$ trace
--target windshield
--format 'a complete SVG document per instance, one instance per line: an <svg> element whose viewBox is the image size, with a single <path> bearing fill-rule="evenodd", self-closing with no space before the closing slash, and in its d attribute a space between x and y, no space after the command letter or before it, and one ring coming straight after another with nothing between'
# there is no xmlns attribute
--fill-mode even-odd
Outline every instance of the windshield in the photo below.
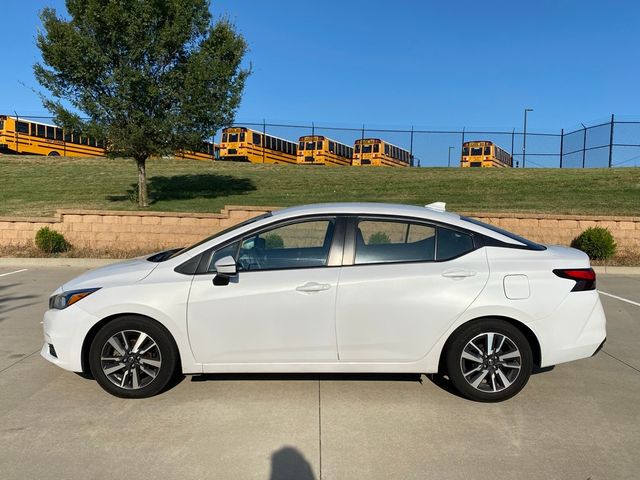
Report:
<svg viewBox="0 0 640 480"><path fill-rule="evenodd" d="M251 218L245 221L232 226L227 228L208 237L188 247L175 251L169 255L165 257L160 260L151 260L154 261L164 261L169 259L174 258L195 248L207 242L223 235L232 231L236 229L255 222L271 216L272 215L271 211L263 214L256 217Z"/></svg>
<svg viewBox="0 0 640 480"><path fill-rule="evenodd" d="M546 250L546 247L520 236L508 231L495 226L491 225L470 217L460 216L461 219L476 225L481 226L488 229L492 231L500 234L526 245L529 249L534 250Z"/></svg>

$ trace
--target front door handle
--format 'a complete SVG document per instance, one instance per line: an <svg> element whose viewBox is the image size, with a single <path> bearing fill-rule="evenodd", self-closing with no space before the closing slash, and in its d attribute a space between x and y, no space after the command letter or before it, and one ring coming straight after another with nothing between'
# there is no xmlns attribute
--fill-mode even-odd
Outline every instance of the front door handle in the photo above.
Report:
<svg viewBox="0 0 640 480"><path fill-rule="evenodd" d="M442 273L443 278L444 277L458 279L475 276L477 272L468 270L460 269L453 269L451 270L447 270Z"/></svg>
<svg viewBox="0 0 640 480"><path fill-rule="evenodd" d="M304 284L297 287L295 291L306 293L311 293L323 291L327 290L331 288L331 284L326 284L314 282L308 282Z"/></svg>

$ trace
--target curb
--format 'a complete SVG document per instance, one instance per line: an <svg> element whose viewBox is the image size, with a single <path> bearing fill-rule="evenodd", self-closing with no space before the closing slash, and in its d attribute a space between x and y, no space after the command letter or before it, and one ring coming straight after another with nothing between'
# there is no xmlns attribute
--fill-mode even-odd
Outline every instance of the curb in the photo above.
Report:
<svg viewBox="0 0 640 480"><path fill-rule="evenodd" d="M597 274L603 274L626 275L640 275L640 267L622 266L594 266L593 268Z"/></svg>
<svg viewBox="0 0 640 480"><path fill-rule="evenodd" d="M25 266L36 267L62 267L62 266L78 268L96 268L126 260L124 259L109 259L87 258L31 258L9 257L0 257L0 266L16 266L21 267Z"/></svg>

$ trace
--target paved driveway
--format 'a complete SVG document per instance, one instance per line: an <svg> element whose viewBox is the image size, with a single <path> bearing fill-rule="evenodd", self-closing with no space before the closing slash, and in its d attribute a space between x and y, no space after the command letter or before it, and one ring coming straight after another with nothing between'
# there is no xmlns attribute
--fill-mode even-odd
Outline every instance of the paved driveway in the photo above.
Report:
<svg viewBox="0 0 640 480"><path fill-rule="evenodd" d="M46 363L38 354L42 340L40 321L50 291L82 270L65 267L32 269L5 275L20 268L0 267L0 474L0 479L103 479L112 478L241 479L437 479L514 478L527 479L636 479L640 468L640 306L602 295L610 335L604 351L593 358L558 366L550 371L534 375L526 389L512 400L499 404L478 404L460 398L441 385L417 375L213 375L185 379L168 392L154 398L135 401L117 399L103 392L94 382ZM640 276L599 276L599 290L640 303Z"/></svg>

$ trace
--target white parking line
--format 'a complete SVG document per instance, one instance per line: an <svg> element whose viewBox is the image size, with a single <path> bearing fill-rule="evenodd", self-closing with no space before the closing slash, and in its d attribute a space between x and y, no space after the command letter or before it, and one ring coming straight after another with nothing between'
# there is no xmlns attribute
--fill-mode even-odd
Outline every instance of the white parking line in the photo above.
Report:
<svg viewBox="0 0 640 480"><path fill-rule="evenodd" d="M18 270L10 272L0 274L0 277L11 275L17 273L23 272L29 270L27 269L22 269Z"/></svg>
<svg viewBox="0 0 640 480"><path fill-rule="evenodd" d="M640 303L621 297L611 294L598 290L599 293L606 296L625 302L640 307Z"/></svg>

